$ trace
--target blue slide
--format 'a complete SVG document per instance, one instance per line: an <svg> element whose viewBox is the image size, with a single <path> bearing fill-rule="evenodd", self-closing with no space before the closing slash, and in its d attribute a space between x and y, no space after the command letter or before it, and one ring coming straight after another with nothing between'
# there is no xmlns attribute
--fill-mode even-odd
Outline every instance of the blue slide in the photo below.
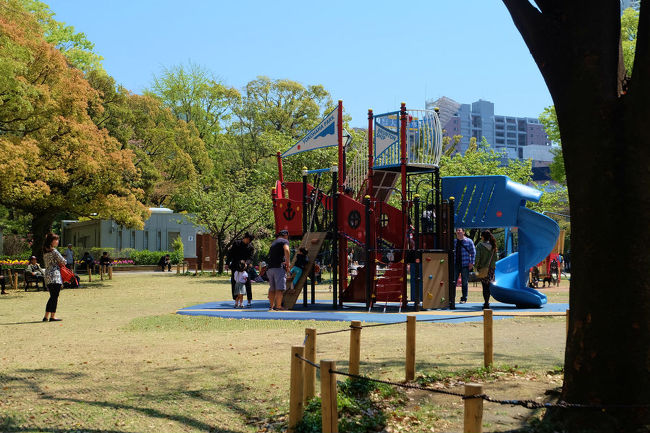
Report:
<svg viewBox="0 0 650 433"><path fill-rule="evenodd" d="M464 228L518 227L518 251L496 262L495 280L491 286L492 297L498 301L523 307L540 307L547 302L546 295L534 289L527 287L529 269L540 262L550 253L556 242L559 234L559 227L555 221L541 214L526 208L526 201L538 202L542 192L514 181L505 176L465 176L461 177L446 177L442 179L443 198L455 197L454 226Z"/></svg>

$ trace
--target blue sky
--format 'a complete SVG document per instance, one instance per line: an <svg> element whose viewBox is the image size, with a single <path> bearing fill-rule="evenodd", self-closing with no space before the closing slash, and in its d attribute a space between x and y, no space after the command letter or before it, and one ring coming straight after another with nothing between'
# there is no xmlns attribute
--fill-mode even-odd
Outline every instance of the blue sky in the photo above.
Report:
<svg viewBox="0 0 650 433"><path fill-rule="evenodd" d="M354 126L365 126L367 109L372 108L377 113L396 110L403 101L411 108L424 108L424 100L445 95L465 104L482 98L495 102L495 114L536 117L552 102L544 81L501 0L357 1L225 1L113 0L106 2L82 0L44 0L56 14L55 18L75 27L95 43L96 52L104 57L104 67L117 81L136 93L148 87L154 77L166 67L193 62L210 70L225 83L239 89L258 75L296 80L304 84L323 84L335 101L341 98Z"/></svg>

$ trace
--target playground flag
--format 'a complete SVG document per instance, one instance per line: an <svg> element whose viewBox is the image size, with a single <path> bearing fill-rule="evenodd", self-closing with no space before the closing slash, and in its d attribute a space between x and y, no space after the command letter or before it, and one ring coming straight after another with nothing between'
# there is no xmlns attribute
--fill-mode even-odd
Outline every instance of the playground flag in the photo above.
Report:
<svg viewBox="0 0 650 433"><path fill-rule="evenodd" d="M398 133L379 124L376 124L375 133L375 157L377 157L388 148L394 144L398 141Z"/></svg>
<svg viewBox="0 0 650 433"><path fill-rule="evenodd" d="M281 155L282 158L299 153L320 148L336 146L338 145L337 127L339 122L338 115L338 107L331 111L320 124L308 133L299 141Z"/></svg>

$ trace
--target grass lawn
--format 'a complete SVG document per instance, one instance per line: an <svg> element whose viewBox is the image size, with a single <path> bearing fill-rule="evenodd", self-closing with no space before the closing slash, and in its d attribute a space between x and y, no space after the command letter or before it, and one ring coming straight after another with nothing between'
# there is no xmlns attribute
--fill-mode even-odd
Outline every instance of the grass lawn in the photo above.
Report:
<svg viewBox="0 0 650 433"><path fill-rule="evenodd" d="M57 316L64 320L57 323L41 323L48 295L43 292L13 292L0 298L0 432L253 432L276 428L288 410L290 345L302 343L306 326L322 331L346 328L346 322L236 320L175 315L177 309L213 300L226 300L231 296L228 278L179 276L174 273L115 273L112 281L85 283L83 288L61 291ZM560 368L564 356L565 318L519 318L494 321L495 371L488 374L477 369L482 365L482 325L474 323L454 324L420 324L417 333L417 373L441 386L460 391L459 379L485 382L484 392L498 398L546 398L544 390L561 386ZM408 392L404 409L390 414L388 432L407 427L412 431L462 431L462 400L423 392ZM404 324L362 330L362 375L398 381L404 378ZM498 431L521 427L534 412L524 409L486 403L485 431ZM349 333L318 336L318 358L336 359L339 368L347 369ZM568 287L546 290L550 302L568 302ZM266 285L253 285L255 299L265 299ZM471 288L470 303L481 300L480 288ZM325 284L319 292L319 298L328 298Z"/></svg>

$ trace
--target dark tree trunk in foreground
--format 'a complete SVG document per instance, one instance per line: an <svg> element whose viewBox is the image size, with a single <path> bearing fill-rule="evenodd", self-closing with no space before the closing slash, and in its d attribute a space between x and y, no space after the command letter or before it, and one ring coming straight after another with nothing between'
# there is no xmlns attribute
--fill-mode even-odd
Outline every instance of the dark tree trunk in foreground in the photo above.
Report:
<svg viewBox="0 0 650 433"><path fill-rule="evenodd" d="M572 274L570 300L571 316L565 359L563 400L572 403L612 405L646 405L644 407L597 410L561 410L549 416L568 423L570 430L589 426L598 431L637 431L649 426L650 379L649 313L650 309L650 94L650 3L641 6L635 63L631 79L626 81L620 46L620 3L615 0L568 1L558 0L536 0L537 9L526 0L503 0L542 73L554 101L561 133L571 208L572 238Z"/></svg>
<svg viewBox="0 0 650 433"><path fill-rule="evenodd" d="M32 225L31 231L33 236L32 247L32 255L36 256L39 263L43 266L43 253L42 249L45 235L51 231L54 220L54 213L39 213L33 212Z"/></svg>

